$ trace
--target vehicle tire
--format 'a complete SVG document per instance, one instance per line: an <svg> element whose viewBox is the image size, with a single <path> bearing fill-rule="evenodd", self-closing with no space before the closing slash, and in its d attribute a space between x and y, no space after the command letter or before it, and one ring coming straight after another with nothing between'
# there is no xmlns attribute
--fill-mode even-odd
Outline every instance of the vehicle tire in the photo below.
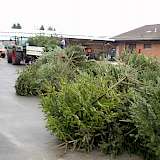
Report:
<svg viewBox="0 0 160 160"><path fill-rule="evenodd" d="M29 64L29 63L31 59L30 57L26 56L25 57L25 63L28 64Z"/></svg>
<svg viewBox="0 0 160 160"><path fill-rule="evenodd" d="M16 52L14 57L12 54L12 64L15 65L19 65L22 60L22 52Z"/></svg>
<svg viewBox="0 0 160 160"><path fill-rule="evenodd" d="M1 54L1 57L4 58L5 58L5 54Z"/></svg>

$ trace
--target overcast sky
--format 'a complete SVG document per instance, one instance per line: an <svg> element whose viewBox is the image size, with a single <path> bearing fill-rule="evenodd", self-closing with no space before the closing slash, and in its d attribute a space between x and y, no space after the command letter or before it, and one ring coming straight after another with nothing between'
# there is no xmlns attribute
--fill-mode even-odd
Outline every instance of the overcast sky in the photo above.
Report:
<svg viewBox="0 0 160 160"><path fill-rule="evenodd" d="M1 0L0 19L1 21L0 26L0 30L6 30L10 28L13 23L19 22L25 30L35 29L39 28L42 23L46 28L50 25L54 28L59 32L70 34L92 35L95 36L108 36L110 37L144 25L151 24L160 24L160 0L12 0Z"/></svg>

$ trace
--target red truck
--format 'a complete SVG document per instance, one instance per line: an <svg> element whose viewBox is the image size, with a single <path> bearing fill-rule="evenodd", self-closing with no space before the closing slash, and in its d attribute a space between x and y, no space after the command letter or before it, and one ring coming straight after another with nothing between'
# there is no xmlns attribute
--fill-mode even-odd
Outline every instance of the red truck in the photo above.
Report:
<svg viewBox="0 0 160 160"><path fill-rule="evenodd" d="M44 47L30 46L22 46L14 45L9 47L8 46L7 53L7 59L8 63L12 63L14 65L18 65L22 63L22 62L25 63L30 63L34 62L37 58L41 56L44 50Z"/></svg>

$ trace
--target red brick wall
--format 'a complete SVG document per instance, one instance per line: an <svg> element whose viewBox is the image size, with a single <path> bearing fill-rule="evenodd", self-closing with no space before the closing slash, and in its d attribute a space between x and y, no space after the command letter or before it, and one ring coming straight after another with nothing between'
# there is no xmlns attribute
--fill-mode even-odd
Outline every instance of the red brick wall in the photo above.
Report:
<svg viewBox="0 0 160 160"><path fill-rule="evenodd" d="M145 54L143 55L151 56L155 56L160 57L160 42L151 42L153 41L149 42L146 43L150 43L151 44L151 48L144 48L144 45L146 42L136 42L136 50L138 54L139 52ZM125 43L121 42L122 43L118 43L116 48L117 52L117 54L121 54L122 52L129 43Z"/></svg>
<svg viewBox="0 0 160 160"><path fill-rule="evenodd" d="M144 53L145 55L152 56L160 56L160 44L151 44L151 48L144 49L143 45L142 48L143 46L142 53Z"/></svg>

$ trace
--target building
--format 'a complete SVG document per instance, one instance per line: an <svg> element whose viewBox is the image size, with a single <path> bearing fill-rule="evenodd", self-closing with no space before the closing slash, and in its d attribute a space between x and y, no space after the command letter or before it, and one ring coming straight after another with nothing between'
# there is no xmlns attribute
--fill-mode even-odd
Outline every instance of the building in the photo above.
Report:
<svg viewBox="0 0 160 160"><path fill-rule="evenodd" d="M80 35L72 35L60 33L57 33L54 31L36 30L28 31L21 29L9 29L11 30L4 31L0 31L0 42L2 42L4 44L9 43L13 43L16 37L19 37L26 40L30 37L39 36L39 35L57 37L55 38L61 39L61 38L65 39L66 43L67 46L67 44L69 45L73 44L74 45L80 45L84 47L89 54L93 54L91 53L98 54L107 54L107 53L111 47L113 40L112 40L105 36L101 37L90 36Z"/></svg>
<svg viewBox="0 0 160 160"><path fill-rule="evenodd" d="M111 46L111 45L113 42L113 41L106 37L96 37L92 36L76 35L63 35L63 36L65 39L67 43L67 44L72 45L72 44L75 45L80 45L84 47L88 53L102 54L106 54Z"/></svg>
<svg viewBox="0 0 160 160"><path fill-rule="evenodd" d="M144 55L153 56L160 56L160 24L156 24L152 25L146 25L136 29L130 31L116 36L111 38L115 40L116 50L117 55L123 53L121 52L125 49L131 50L129 51L136 50L138 54L139 53L143 53Z"/></svg>

